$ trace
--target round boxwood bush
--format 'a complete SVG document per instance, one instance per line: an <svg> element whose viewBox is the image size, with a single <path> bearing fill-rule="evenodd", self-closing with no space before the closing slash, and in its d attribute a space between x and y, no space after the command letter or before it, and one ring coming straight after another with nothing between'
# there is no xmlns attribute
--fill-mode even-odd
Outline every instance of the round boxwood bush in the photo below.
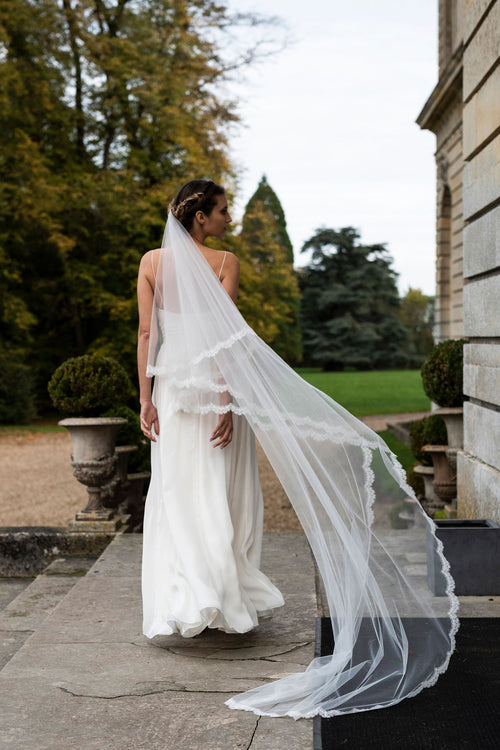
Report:
<svg viewBox="0 0 500 750"><path fill-rule="evenodd" d="M409 430L410 436L410 447L417 461L424 465L432 466L432 460L429 454L422 452L423 445L446 445L448 440L445 422L439 415L431 415L422 419L412 423Z"/></svg>
<svg viewBox="0 0 500 750"><path fill-rule="evenodd" d="M34 392L34 382L30 368L18 362L0 356L0 424L29 424L36 415Z"/></svg>
<svg viewBox="0 0 500 750"><path fill-rule="evenodd" d="M464 340L447 340L435 346L422 366L421 374L424 391L430 399L442 407L460 407L463 403L463 350Z"/></svg>
<svg viewBox="0 0 500 750"><path fill-rule="evenodd" d="M102 416L107 410L126 403L131 396L132 388L130 380L126 372L120 363L111 357L104 357L97 355L84 355L79 357L71 358L62 363L55 371L48 385L48 390L54 405L59 411L65 415L77 417L86 416Z"/></svg>

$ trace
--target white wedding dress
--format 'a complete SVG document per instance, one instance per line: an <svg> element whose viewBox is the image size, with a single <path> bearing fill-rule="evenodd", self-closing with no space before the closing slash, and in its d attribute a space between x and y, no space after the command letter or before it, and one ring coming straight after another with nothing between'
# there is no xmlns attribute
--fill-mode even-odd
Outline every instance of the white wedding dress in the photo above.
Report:
<svg viewBox="0 0 500 750"><path fill-rule="evenodd" d="M162 634L180 633L184 637L195 636L207 627L230 632L246 632L258 625L258 617L269 616L270 611L285 604L281 593L259 569L262 543L263 501L258 472L254 435L245 417L233 414L233 439L225 449L215 448L209 439L217 424L218 415L211 412L206 414L192 413L176 408L177 394L161 377L156 377L153 399L159 414L160 433L152 447L152 476L145 509L143 537L142 591L143 599L143 633L150 638ZM177 317L164 311L162 325L168 327L172 337Z"/></svg>

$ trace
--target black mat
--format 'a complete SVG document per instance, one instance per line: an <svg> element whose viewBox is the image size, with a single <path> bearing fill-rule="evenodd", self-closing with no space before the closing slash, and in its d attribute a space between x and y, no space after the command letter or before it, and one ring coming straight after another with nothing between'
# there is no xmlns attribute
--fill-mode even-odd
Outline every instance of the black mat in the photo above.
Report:
<svg viewBox="0 0 500 750"><path fill-rule="evenodd" d="M457 637L456 650L452 656L448 670L433 687L425 689L418 695L389 708L323 719L319 717L314 719L314 750L421 750L498 750L500 746L500 618L463 618ZM317 656L332 653L333 641L330 619L318 617L316 650Z"/></svg>

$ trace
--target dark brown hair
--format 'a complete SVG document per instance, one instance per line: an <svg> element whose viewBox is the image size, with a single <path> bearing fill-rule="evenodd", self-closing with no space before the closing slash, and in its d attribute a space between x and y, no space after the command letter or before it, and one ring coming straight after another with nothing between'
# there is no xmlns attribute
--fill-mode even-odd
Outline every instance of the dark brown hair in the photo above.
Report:
<svg viewBox="0 0 500 750"><path fill-rule="evenodd" d="M190 231L192 227L193 222L196 212L201 210L204 214L208 216L216 205L217 197L225 193L224 188L210 180L193 180L186 183L180 188L175 197L170 204L169 209L178 220L182 223L186 230Z"/></svg>

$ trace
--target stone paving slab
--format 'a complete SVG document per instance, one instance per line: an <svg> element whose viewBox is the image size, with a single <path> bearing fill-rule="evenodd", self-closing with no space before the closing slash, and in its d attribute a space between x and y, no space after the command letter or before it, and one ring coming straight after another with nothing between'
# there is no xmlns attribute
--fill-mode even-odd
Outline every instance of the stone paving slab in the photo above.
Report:
<svg viewBox="0 0 500 750"><path fill-rule="evenodd" d="M14 599L26 588L31 584L34 578L8 578L0 578L0 611L10 603Z"/></svg>
<svg viewBox="0 0 500 750"><path fill-rule="evenodd" d="M4 604L0 611L0 669L4 667L32 634L37 629L77 582L79 576L83 575L94 562L91 558L62 558L52 562L45 571L34 579L0 579L0 590Z"/></svg>
<svg viewBox="0 0 500 750"><path fill-rule="evenodd" d="M33 631L40 626L57 605L75 585L75 579L70 576L47 577L44 575L40 575L0 612L0 630L18 631L25 630Z"/></svg>
<svg viewBox="0 0 500 750"><path fill-rule="evenodd" d="M141 535L120 535L112 542L85 577L81 578L0 673L0 690L5 694L0 722L0 745L9 749L64 750L77 746L85 750L144 748L151 750L229 750L237 748L268 750L303 750L312 748L312 720L260 718L247 712L229 710L223 703L231 695L298 670L303 671L313 656L315 616L314 568L308 546L302 533L284 532L264 535L263 568L283 592L287 605L276 612L275 617L248 634L238 635L207 631L192 639L171 636L149 641L141 633L140 565L142 546Z"/></svg>

